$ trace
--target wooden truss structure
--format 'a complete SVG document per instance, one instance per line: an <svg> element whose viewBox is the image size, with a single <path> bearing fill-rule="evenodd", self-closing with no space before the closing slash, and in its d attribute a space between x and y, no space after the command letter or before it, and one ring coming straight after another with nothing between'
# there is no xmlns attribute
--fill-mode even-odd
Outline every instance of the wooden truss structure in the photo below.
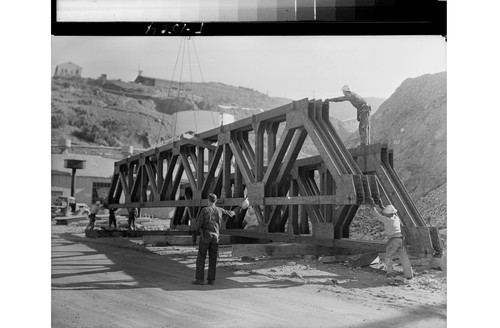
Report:
<svg viewBox="0 0 500 328"><path fill-rule="evenodd" d="M120 208L175 207L173 225L187 224L196 218L202 207L206 206L208 194L212 192L219 196L218 206L234 208L248 197L259 226L255 231L243 230L243 219L247 211L241 211L226 227L226 233L239 236L308 242L329 246L350 248L358 246L366 250L384 250L380 244L349 239L349 227L360 205L377 203L394 204L414 246L414 254L427 256L441 252L437 230L426 226L414 203L393 168L393 152L386 145L376 144L347 150L330 122L328 104L318 100L304 99L192 136L185 136L173 142L117 162L115 168L107 201L110 208ZM301 151L308 135L317 151L317 156L303 158Z"/></svg>

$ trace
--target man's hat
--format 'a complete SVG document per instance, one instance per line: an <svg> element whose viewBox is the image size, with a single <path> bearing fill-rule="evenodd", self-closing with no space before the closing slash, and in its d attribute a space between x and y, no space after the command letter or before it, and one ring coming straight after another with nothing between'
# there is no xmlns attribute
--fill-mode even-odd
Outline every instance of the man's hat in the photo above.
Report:
<svg viewBox="0 0 500 328"><path fill-rule="evenodd" d="M351 91L348 85L344 85L341 90L343 91L347 91L350 92Z"/></svg>

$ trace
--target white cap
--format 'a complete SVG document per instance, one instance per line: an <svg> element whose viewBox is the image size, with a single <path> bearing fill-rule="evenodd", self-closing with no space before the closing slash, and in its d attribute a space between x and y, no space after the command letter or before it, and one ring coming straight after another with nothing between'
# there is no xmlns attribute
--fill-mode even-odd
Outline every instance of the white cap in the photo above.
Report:
<svg viewBox="0 0 500 328"><path fill-rule="evenodd" d="M351 91L348 85L344 85L341 90L344 91L349 91L350 92Z"/></svg>

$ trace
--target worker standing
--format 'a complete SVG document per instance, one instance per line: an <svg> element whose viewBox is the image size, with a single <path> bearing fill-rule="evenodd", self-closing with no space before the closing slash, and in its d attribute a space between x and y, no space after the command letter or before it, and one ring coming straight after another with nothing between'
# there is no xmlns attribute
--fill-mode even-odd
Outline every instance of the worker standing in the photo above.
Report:
<svg viewBox="0 0 500 328"><path fill-rule="evenodd" d="M86 231L89 230L93 230L94 228L95 222L96 220L96 216L102 205L101 205L100 201L96 201L90 208L89 221L85 229Z"/></svg>
<svg viewBox="0 0 500 328"><path fill-rule="evenodd" d="M208 195L208 206L203 208L195 224L193 232L193 242L195 245L197 235L201 234L196 263L196 271L195 280L191 282L196 285L204 285L204 272L206 256L208 250L209 258L209 264L207 280L208 285L209 284L213 286L216 274L216 267L219 243L219 230L223 223L224 216L228 217L232 217L235 215L235 211L228 211L215 205L218 197L212 193ZM245 200L236 210L248 208L249 204L248 200Z"/></svg>
<svg viewBox="0 0 500 328"><path fill-rule="evenodd" d="M410 261L405 248L401 231L401 223L399 218L397 215L397 210L391 205L387 205L383 210L381 215L373 205L374 217L376 218L384 224L385 232L388 238L388 240L386 248L385 261L387 273L390 277L395 274L393 266L393 258L398 257L402 265L404 274L407 279L412 279L413 275L413 272Z"/></svg>
<svg viewBox="0 0 500 328"><path fill-rule="evenodd" d="M135 220L138 215L138 209L136 208L131 208L127 210L129 211L128 221L128 229L131 230L136 230Z"/></svg>
<svg viewBox="0 0 500 328"><path fill-rule="evenodd" d="M110 230L113 224L114 226L115 231L117 228L116 220L116 216L115 213L116 209L112 208L110 209L109 210L108 226Z"/></svg>
<svg viewBox="0 0 500 328"><path fill-rule="evenodd" d="M325 103L330 101L335 102L349 101L357 110L357 120L359 123L360 145L370 145L370 132L369 119L371 108L366 102L366 100L355 93L351 91L348 85L344 85L342 89L344 96L335 98L325 99Z"/></svg>

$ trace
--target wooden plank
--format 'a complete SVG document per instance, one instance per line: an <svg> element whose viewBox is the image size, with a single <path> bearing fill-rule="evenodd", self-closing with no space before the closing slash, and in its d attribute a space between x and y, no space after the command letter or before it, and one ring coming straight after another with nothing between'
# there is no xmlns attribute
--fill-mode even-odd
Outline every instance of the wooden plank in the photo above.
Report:
<svg viewBox="0 0 500 328"><path fill-rule="evenodd" d="M370 252L385 253L386 247L386 241L380 241L356 240L345 238L340 239L334 239L334 248L342 248L354 250L357 252Z"/></svg>

